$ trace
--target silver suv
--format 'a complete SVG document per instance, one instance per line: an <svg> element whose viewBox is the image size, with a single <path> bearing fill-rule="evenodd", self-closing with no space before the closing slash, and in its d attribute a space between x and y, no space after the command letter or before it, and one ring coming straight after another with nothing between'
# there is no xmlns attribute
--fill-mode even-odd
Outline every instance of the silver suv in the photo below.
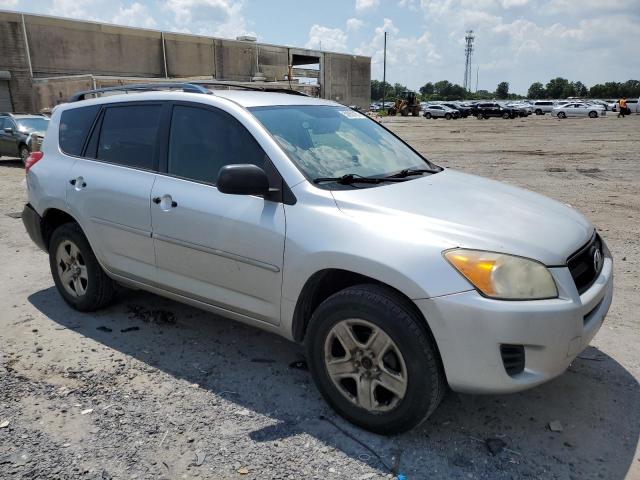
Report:
<svg viewBox="0 0 640 480"><path fill-rule="evenodd" d="M296 95L261 91L215 90L185 85L183 91L153 91L70 102L55 108L42 150L31 155L26 164L29 200L22 217L32 240L49 253L51 272L59 293L72 308L91 312L112 302L116 284L143 289L265 329L306 345L308 365L319 390L335 410L358 426L386 434L408 430L431 415L448 387L458 392L507 393L532 387L560 375L599 330L612 299L612 257L592 225L572 208L532 192L442 167L430 162L376 121L334 102Z"/></svg>

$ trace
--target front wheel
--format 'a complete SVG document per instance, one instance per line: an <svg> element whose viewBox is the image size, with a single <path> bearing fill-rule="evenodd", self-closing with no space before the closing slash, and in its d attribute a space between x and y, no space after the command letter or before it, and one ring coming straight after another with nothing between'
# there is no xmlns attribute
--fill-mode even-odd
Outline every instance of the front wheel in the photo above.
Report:
<svg viewBox="0 0 640 480"><path fill-rule="evenodd" d="M598 117L598 113L595 111L590 111L588 115L591 118L596 118Z"/></svg>
<svg viewBox="0 0 640 480"><path fill-rule="evenodd" d="M354 424L378 433L391 434L407 431L424 421L440 403L445 390L445 381L436 346L423 320L414 310L408 301L389 289L374 285L360 285L345 289L331 296L320 305L313 314L307 334L307 358L312 376L323 397L338 413Z"/></svg>
<svg viewBox="0 0 640 480"><path fill-rule="evenodd" d="M432 114L430 112L426 112L424 115L425 118L430 119L432 118Z"/></svg>
<svg viewBox="0 0 640 480"><path fill-rule="evenodd" d="M508 112L504 112L502 115L503 120L504 119L508 119L512 117L511 116Z"/></svg>
<svg viewBox="0 0 640 480"><path fill-rule="evenodd" d="M541 109L536 109L535 112L536 115L542 115L544 114Z"/></svg>
<svg viewBox="0 0 640 480"><path fill-rule="evenodd" d="M558 118L562 119L566 118L566 114L563 112L559 112L557 115Z"/></svg>
<svg viewBox="0 0 640 480"><path fill-rule="evenodd" d="M481 113L478 113L476 116L478 120L482 120L484 117L485 116Z"/></svg>
<svg viewBox="0 0 640 480"><path fill-rule="evenodd" d="M63 299L73 308L80 311L95 311L108 305L114 297L115 291L115 284L104 272L98 262L87 240L79 226L73 222L58 227L53 233L49 245L50 266L55 285Z"/></svg>
<svg viewBox="0 0 640 480"><path fill-rule="evenodd" d="M451 120L452 117L450 113L446 113L444 117L447 120Z"/></svg>

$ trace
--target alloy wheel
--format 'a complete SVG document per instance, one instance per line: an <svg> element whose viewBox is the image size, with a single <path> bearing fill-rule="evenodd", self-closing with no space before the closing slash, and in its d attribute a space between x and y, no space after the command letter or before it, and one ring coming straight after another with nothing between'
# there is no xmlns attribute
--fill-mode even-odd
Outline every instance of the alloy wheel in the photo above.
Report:
<svg viewBox="0 0 640 480"><path fill-rule="evenodd" d="M373 412L384 412L394 409L404 398L407 388L407 370L403 356L396 344L380 327L362 319L347 319L339 322L330 330L325 340L324 351L325 368L334 385L341 394L357 406Z"/></svg>
<svg viewBox="0 0 640 480"><path fill-rule="evenodd" d="M73 297L78 297L82 296L86 293L88 285L88 276L87 267L82 254L75 243L69 240L64 240L58 247L56 253L56 263L60 280L67 293Z"/></svg>

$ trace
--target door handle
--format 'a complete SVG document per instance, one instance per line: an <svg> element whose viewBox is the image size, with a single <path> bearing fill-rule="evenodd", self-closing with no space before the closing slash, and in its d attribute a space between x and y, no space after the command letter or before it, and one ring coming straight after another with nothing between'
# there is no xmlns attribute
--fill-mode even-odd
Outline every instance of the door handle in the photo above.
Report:
<svg viewBox="0 0 640 480"><path fill-rule="evenodd" d="M74 186L77 184L77 179L73 179L69 180L69 183ZM87 186L86 182L83 181L80 185L83 189L84 188Z"/></svg>
<svg viewBox="0 0 640 480"><path fill-rule="evenodd" d="M162 202L162 197L153 197L152 200L152 202L158 205L160 205ZM170 206L175 209L178 205L179 204L175 201L171 200ZM172 196L168 195L163 196L168 199L167 200L171 199L171 197Z"/></svg>

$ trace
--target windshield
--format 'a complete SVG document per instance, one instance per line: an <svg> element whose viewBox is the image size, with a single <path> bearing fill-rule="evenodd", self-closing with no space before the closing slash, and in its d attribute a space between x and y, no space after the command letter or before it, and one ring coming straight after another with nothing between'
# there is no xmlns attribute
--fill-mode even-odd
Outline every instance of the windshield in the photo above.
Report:
<svg viewBox="0 0 640 480"><path fill-rule="evenodd" d="M40 132L46 132L48 125L49 120L45 118L24 118L22 119L16 119L18 130L25 133Z"/></svg>
<svg viewBox="0 0 640 480"><path fill-rule="evenodd" d="M365 177L376 177L387 176L406 169L437 169L397 138L375 122L363 115L345 107L333 106L310 105L306 106L287 106L255 107L249 109L274 137L283 149L309 179L316 179L322 177L340 177L344 175L353 175Z"/></svg>

